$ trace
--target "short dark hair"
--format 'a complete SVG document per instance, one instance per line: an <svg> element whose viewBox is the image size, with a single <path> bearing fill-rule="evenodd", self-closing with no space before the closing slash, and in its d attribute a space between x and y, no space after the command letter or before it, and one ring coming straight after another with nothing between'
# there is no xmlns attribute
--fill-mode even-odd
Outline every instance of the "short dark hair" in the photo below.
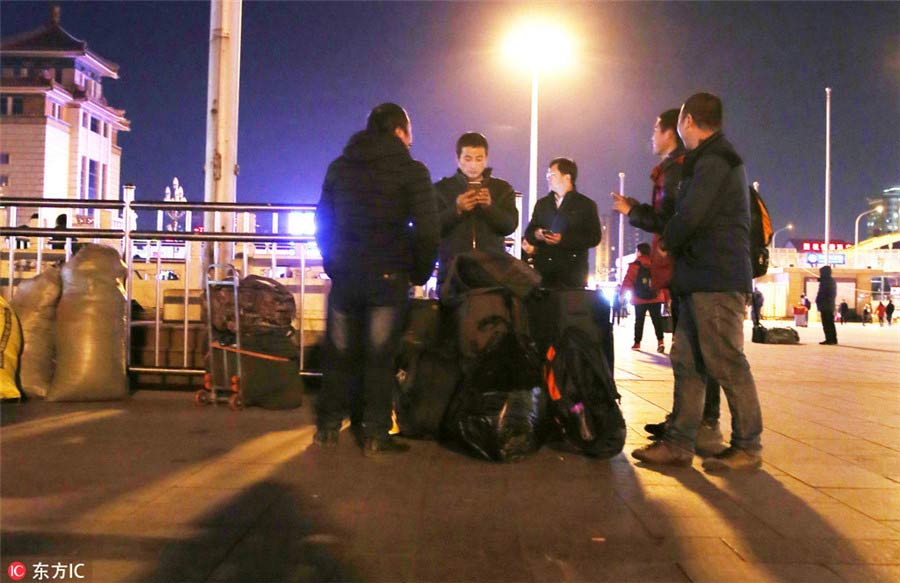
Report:
<svg viewBox="0 0 900 583"><path fill-rule="evenodd" d="M679 109L675 108L676 109L670 109L665 111L659 115L659 123L661 131L672 131L677 141L678 147L683 147L683 142L677 130L677 126L679 114Z"/></svg>
<svg viewBox="0 0 900 583"><path fill-rule="evenodd" d="M684 103L682 107L684 115L691 115L695 124L700 128L710 130L717 131L722 128L723 114L723 108L721 99L713 94L701 92L690 96Z"/></svg>
<svg viewBox="0 0 900 583"><path fill-rule="evenodd" d="M649 244L645 242L637 244L637 252L641 255L645 256L649 256L651 252L651 248Z"/></svg>
<svg viewBox="0 0 900 583"><path fill-rule="evenodd" d="M467 132L460 136L456 144L456 154L458 159L464 147L470 147L474 148L483 147L487 155L489 148L486 138L483 134L476 132Z"/></svg>
<svg viewBox="0 0 900 583"><path fill-rule="evenodd" d="M575 185L577 179L578 171L577 165L572 159L563 157L552 159L548 167L551 168L555 165L561 174L571 176L572 184Z"/></svg>
<svg viewBox="0 0 900 583"><path fill-rule="evenodd" d="M397 127L407 132L409 131L409 125L410 121L407 112L400 106L394 103L387 102L379 105L372 109L367 120L367 130L379 133L393 133Z"/></svg>

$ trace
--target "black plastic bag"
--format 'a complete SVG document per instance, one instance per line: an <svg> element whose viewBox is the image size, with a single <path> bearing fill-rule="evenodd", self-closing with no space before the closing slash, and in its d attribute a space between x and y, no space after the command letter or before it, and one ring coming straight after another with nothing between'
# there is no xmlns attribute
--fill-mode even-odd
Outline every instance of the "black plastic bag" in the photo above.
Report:
<svg viewBox="0 0 900 583"><path fill-rule="evenodd" d="M501 341L481 356L467 373L457 394L451 402L446 415L445 435L485 459L502 462L518 460L540 448L545 407L545 401L540 385L540 367L536 351L515 334L507 334Z"/></svg>

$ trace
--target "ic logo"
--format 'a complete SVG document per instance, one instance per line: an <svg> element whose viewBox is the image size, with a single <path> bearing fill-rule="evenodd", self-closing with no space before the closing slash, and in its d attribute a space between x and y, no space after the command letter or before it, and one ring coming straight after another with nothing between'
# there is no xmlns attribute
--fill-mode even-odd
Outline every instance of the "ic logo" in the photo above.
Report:
<svg viewBox="0 0 900 583"><path fill-rule="evenodd" d="M8 569L8 573L9 577L15 581L21 580L26 576L27 570L26 566L20 562L14 562L9 564Z"/></svg>

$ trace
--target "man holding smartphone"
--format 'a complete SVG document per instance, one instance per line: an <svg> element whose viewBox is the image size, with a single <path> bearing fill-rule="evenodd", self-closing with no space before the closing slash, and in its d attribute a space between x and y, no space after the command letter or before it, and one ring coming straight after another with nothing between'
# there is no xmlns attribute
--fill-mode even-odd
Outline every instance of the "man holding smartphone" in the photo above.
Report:
<svg viewBox="0 0 900 583"><path fill-rule="evenodd" d="M501 254L505 252L505 237L515 230L518 220L514 190L509 183L492 175L492 169L488 167L488 143L484 135L476 132L468 132L459 137L456 146L456 152L458 169L454 175L443 179L435 184L441 225L441 239L439 250L438 287L442 284L452 261L458 254L475 249L489 253Z"/></svg>
<svg viewBox="0 0 900 583"><path fill-rule="evenodd" d="M525 237L529 244L534 245L534 265L542 277L542 287L549 288L583 289L587 283L589 249L596 246L601 241L601 229L596 205L594 201L576 190L577 166L573 160L566 158L557 158L551 161L546 175L551 192L536 203L531 220L526 230Z"/></svg>

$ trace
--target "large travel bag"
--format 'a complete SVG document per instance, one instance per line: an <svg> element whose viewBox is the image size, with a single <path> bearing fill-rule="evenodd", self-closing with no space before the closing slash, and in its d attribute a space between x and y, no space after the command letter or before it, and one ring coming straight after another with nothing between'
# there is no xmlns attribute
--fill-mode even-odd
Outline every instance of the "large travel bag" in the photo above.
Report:
<svg viewBox="0 0 900 583"><path fill-rule="evenodd" d="M614 346L610 304L600 292L589 290L549 290L541 289L526 300L529 332L536 344L540 354L546 354L547 348L560 340L563 331L570 327L574 327L582 331L591 342L600 347L607 360L609 369L613 371L614 361Z"/></svg>

